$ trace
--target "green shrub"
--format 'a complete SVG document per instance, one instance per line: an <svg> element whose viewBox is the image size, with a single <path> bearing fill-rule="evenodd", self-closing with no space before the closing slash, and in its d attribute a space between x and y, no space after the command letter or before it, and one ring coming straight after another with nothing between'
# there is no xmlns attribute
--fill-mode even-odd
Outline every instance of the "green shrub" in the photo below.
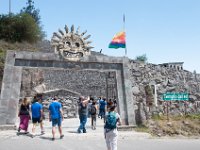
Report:
<svg viewBox="0 0 200 150"><path fill-rule="evenodd" d="M22 14L13 15L15 14L4 15L0 15L0 39L3 40L10 42L19 42L26 41L30 43L32 43L36 42L42 38L40 29L38 25L33 18L29 14L25 13L20 13Z"/></svg>

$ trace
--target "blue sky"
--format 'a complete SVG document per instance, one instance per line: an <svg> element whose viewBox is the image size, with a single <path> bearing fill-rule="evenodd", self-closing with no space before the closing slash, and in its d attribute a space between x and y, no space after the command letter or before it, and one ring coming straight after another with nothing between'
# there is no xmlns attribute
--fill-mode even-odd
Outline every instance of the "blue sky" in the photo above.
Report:
<svg viewBox="0 0 200 150"><path fill-rule="evenodd" d="M104 54L116 56L124 56L124 49L109 49L108 45L115 34L123 29L123 13L126 17L126 25L125 23L127 39L126 38L127 46L127 56L133 59L138 56L146 54L149 63L159 64L169 62L184 62L183 68L192 72L195 70L200 74L200 0L122 0L72 0L56 0L58 1L51 0L47 1L41 0L34 0L35 4L35 8L39 8L43 28L47 35L47 39L51 39L53 32L57 32L59 28L64 30L65 24L71 27L72 23L76 27L80 26L80 31L88 30L87 34L91 34L92 46L94 46L94 51L100 51L101 48ZM22 7L26 6L26 0L11 0L11 11L14 13L19 12ZM8 13L9 5L9 0L0 0L0 13L2 14Z"/></svg>

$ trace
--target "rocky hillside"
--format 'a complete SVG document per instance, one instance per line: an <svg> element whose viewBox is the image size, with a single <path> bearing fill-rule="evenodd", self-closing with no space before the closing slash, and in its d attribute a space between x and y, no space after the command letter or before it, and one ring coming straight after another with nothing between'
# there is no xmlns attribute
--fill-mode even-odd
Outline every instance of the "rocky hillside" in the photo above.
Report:
<svg viewBox="0 0 200 150"><path fill-rule="evenodd" d="M172 115L194 114L198 114L200 111L200 75L195 72L193 73L183 69L164 67L161 65L150 64L150 63L146 64L132 60L130 60L130 69L132 85L133 96L134 106L136 109L136 119L138 124L145 124L148 119L154 114L163 115L167 115L167 104L168 106L169 114ZM169 102L163 101L163 94L167 92L184 92L189 93L189 101L173 101ZM154 101L154 89L155 89L154 85L156 85L157 96L158 102L158 106L155 106Z"/></svg>
<svg viewBox="0 0 200 150"><path fill-rule="evenodd" d="M168 121L167 116L155 116L148 120L145 126L138 126L138 127L134 129L139 132L147 132L149 133L153 136L160 137L184 137L199 138L200 136L200 125L199 127L200 121L200 115L188 115L186 116L170 116Z"/></svg>

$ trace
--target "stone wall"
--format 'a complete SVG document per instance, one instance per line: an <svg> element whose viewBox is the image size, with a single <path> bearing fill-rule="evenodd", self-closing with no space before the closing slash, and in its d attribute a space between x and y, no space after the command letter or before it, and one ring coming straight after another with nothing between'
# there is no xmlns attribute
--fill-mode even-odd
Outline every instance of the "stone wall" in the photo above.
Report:
<svg viewBox="0 0 200 150"><path fill-rule="evenodd" d="M146 64L132 60L130 60L130 66L129 66L132 76L131 74L132 89L134 102L134 106L136 115L136 122L141 124L145 123L148 118L154 113L158 114L162 114L166 115L167 105L169 106L169 114L174 115L183 115L186 113L200 113L200 93L199 95L200 89L200 79L198 74L190 72L186 70L178 70L174 68L166 68L162 66L148 63ZM165 102L162 97L165 92L184 92L189 93L189 101L186 102L182 101L177 101ZM158 103L155 107L154 97L154 93L155 85L156 85Z"/></svg>
<svg viewBox="0 0 200 150"><path fill-rule="evenodd" d="M109 80L111 82L108 82L108 73L107 71L90 70L69 70L65 69L53 68L49 69L49 68L42 69L28 68L24 68L22 72L21 98L22 97L27 96L32 96L37 93L34 90L34 88L42 84L46 85L45 86L45 91L53 91L59 89L66 89L71 91L75 91L81 94L88 95L98 96L102 96L107 97L107 88L108 84L112 84L113 86L113 90L116 89L116 80ZM116 95L109 95L108 98L115 98L110 96L118 96ZM108 72L112 73L117 74L113 71Z"/></svg>

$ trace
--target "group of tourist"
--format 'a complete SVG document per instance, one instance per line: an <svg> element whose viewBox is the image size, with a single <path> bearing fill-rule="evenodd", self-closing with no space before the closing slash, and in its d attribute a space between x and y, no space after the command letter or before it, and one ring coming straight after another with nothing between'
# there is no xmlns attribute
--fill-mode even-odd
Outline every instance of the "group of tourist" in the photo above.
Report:
<svg viewBox="0 0 200 150"><path fill-rule="evenodd" d="M115 112L115 109L117 104L116 100L111 100L106 101L106 99L101 97L97 100L88 95L88 97L80 96L78 103L78 112L79 116L80 124L77 131L79 133L87 133L86 128L85 126L87 122L87 118L91 116L91 126L94 131L96 128L96 120L97 116L102 119L104 119L105 124L104 127L104 134L108 150L116 150L117 148L117 134L118 136L117 127L117 123L121 124L119 114ZM45 133L43 125L44 114L41 97L39 98L35 96L33 99L31 105L29 102L27 98L24 98L21 103L19 110L18 116L20 117L20 122L18 130L19 133L22 130L24 130L26 134L28 131L29 120L32 120L33 125L32 128L32 137L36 136L35 135L36 125L40 123L41 134ZM58 126L58 130L60 135L60 139L61 139L65 136L64 135L62 131L62 120L64 119L63 115L62 106L60 102L59 103L58 98L59 97L55 96L49 106L49 119L52 123L52 140L56 140L55 139L56 126Z"/></svg>
<svg viewBox="0 0 200 150"><path fill-rule="evenodd" d="M28 131L29 120L32 120L33 125L32 128L32 137L36 136L35 135L36 124L40 124L41 134L45 134L43 124L44 114L43 107L41 102L41 98L39 98L35 96L33 99L31 106L27 98L24 98L21 103L19 110L18 116L20 117L20 122L18 130L19 133L22 130L24 130L26 134ZM58 129L60 134L60 138L61 140L64 136L64 134L62 134L62 129L61 125L63 118L64 120L63 115L61 103L59 102L58 101L57 97L54 97L53 101L49 106L49 121L53 122L52 123L52 140L55 140L55 134L56 126L58 126ZM31 111L31 115L30 113Z"/></svg>
<svg viewBox="0 0 200 150"><path fill-rule="evenodd" d="M87 117L90 116L91 118L91 125L92 129L96 130L96 117L98 113L98 117L102 119L103 117L105 125L104 126L104 136L106 141L107 149L108 150L117 150L117 136L118 138L117 123L121 125L120 116L115 110L117 103L116 99L112 100L110 98L107 102L105 98L98 97L100 98L96 101L94 98L90 97L84 98L86 97L81 96L79 99L78 106L79 104L79 110L78 108L79 115L80 125L77 131L79 132L77 133L86 133L86 128L85 126L87 121ZM88 108L88 112L87 114L87 110Z"/></svg>

